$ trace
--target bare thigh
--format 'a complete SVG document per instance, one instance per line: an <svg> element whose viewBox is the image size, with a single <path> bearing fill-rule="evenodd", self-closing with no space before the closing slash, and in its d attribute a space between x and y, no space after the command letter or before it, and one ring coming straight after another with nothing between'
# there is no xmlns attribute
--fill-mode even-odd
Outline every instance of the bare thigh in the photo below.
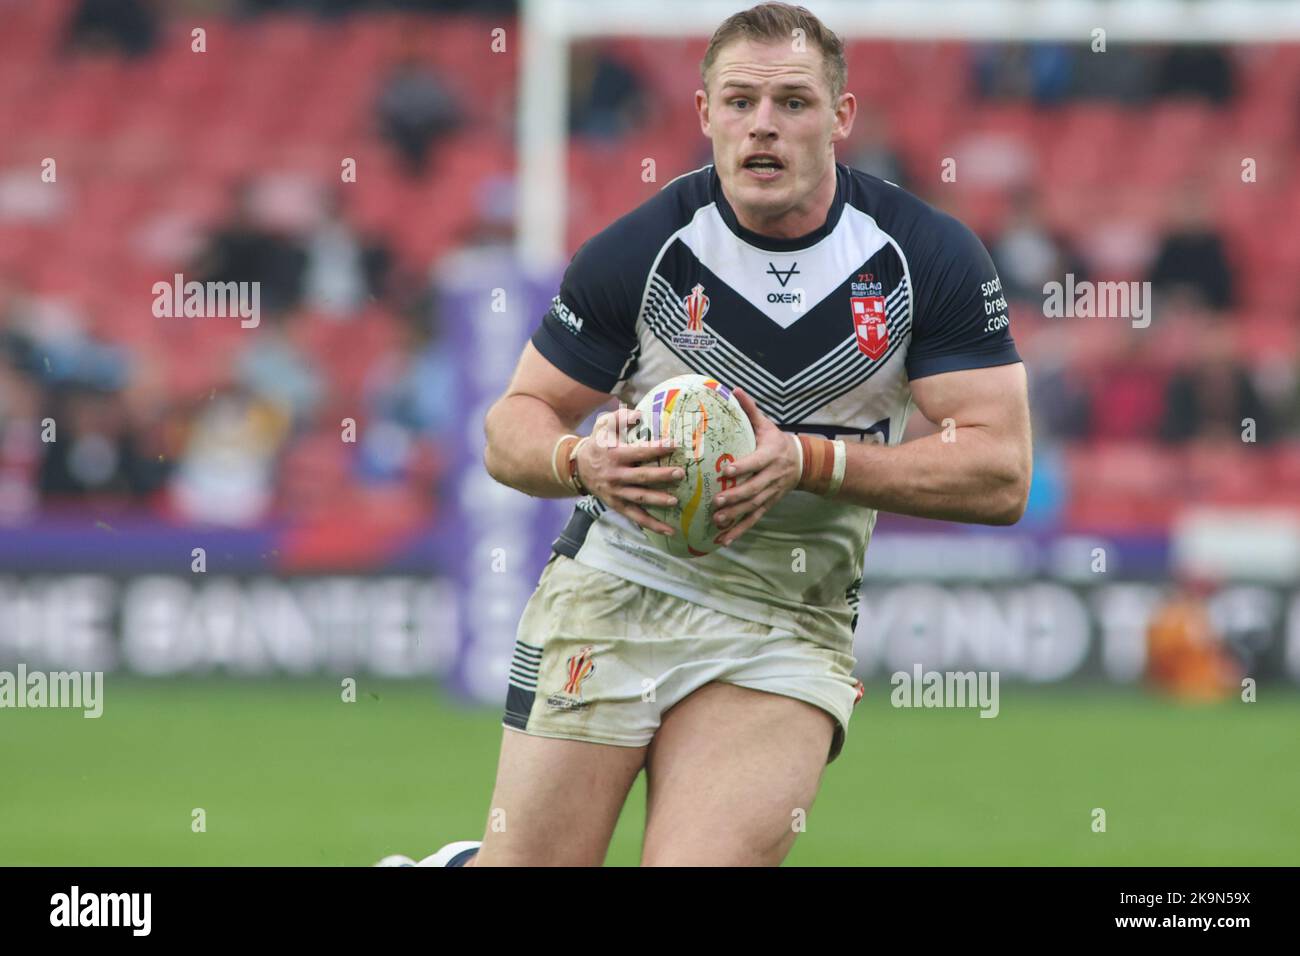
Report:
<svg viewBox="0 0 1300 956"><path fill-rule="evenodd" d="M627 795L644 762L646 747L635 748L536 736L505 727L492 802L482 846L472 864L478 866L598 866L603 863L612 833Z"/></svg>
<svg viewBox="0 0 1300 956"><path fill-rule="evenodd" d="M715 681L692 693L667 712L647 754L647 820L641 865L779 866L791 848L816 795L834 731L834 720L826 711L802 701Z"/></svg>

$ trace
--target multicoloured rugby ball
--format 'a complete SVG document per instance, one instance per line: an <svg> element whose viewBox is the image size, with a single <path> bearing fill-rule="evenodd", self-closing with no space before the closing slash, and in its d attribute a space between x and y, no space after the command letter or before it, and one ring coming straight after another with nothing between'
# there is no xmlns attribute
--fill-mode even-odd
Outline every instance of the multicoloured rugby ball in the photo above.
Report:
<svg viewBox="0 0 1300 956"><path fill-rule="evenodd" d="M677 530L675 537L644 529L646 535L658 548L678 557L699 557L719 549L713 539L722 531L713 522L715 496L734 485L736 480L722 475L725 465L754 451L757 443L749 418L731 390L716 379L696 374L684 374L668 379L650 390L636 406L641 418L633 434L633 441L646 442L669 437L680 446L653 464L661 467L682 467L686 475L675 486L656 486L676 495L678 506L645 505L645 511Z"/></svg>

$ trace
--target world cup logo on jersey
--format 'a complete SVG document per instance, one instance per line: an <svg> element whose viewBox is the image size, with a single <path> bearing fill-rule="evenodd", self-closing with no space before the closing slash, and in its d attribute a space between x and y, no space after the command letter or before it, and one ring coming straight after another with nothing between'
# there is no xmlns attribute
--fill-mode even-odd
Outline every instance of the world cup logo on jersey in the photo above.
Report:
<svg viewBox="0 0 1300 956"><path fill-rule="evenodd" d="M574 695L581 698L581 684L594 672L595 666L592 657L593 647L589 645L582 648L578 654L569 658L567 662L567 669L568 677L564 687L564 693Z"/></svg>
<svg viewBox="0 0 1300 956"><path fill-rule="evenodd" d="M697 283L693 288L690 294L684 298L683 303L687 312L688 320L687 328L688 332L703 333L702 321L709 308L709 297L704 294L703 286Z"/></svg>
<svg viewBox="0 0 1300 956"><path fill-rule="evenodd" d="M885 311L885 300L883 296L851 297L852 314L858 347L862 353L874 360L880 359L888 350L888 330Z"/></svg>
<svg viewBox="0 0 1300 956"><path fill-rule="evenodd" d="M676 347L695 350L711 349L716 344L716 338L703 330L703 319L709 310L710 299L704 292L702 284L697 283L688 295L682 298L682 305L686 313L687 323L685 331L674 334L670 340Z"/></svg>

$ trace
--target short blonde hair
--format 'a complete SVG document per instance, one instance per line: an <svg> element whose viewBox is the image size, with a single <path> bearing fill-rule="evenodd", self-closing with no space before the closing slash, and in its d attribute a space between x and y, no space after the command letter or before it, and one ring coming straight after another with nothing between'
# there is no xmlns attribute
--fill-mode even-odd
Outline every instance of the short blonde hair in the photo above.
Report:
<svg viewBox="0 0 1300 956"><path fill-rule="evenodd" d="M744 39L762 43L789 42L797 35L794 31L800 30L804 39L817 46L823 54L824 71L833 103L843 93L847 83L847 68L842 40L806 8L783 2L765 2L727 18L712 35L700 66L701 78L707 92L708 88L708 74L721 48L732 41Z"/></svg>

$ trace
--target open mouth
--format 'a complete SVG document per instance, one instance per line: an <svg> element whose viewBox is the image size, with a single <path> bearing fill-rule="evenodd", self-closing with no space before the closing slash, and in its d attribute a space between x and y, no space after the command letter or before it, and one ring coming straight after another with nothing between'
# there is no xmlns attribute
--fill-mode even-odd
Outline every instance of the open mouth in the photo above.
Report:
<svg viewBox="0 0 1300 956"><path fill-rule="evenodd" d="M783 162L773 156L759 155L751 157L743 163L744 168L755 177L763 180L776 178L784 168Z"/></svg>

